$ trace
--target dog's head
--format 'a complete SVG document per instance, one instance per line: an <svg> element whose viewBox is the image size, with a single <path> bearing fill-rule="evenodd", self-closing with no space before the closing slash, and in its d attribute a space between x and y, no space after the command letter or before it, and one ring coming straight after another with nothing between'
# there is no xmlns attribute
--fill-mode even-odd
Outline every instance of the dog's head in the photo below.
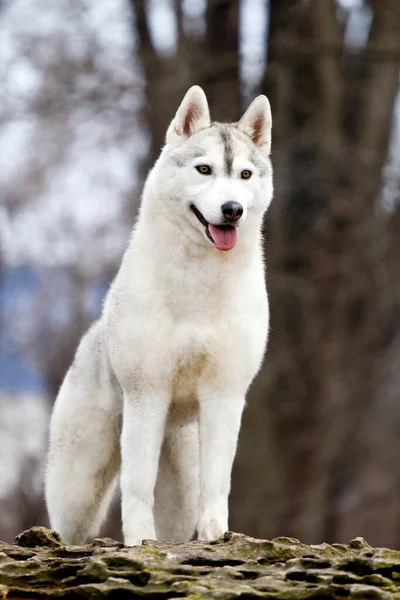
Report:
<svg viewBox="0 0 400 600"><path fill-rule="evenodd" d="M269 158L271 142L271 111L267 98L262 95L255 99L237 124L211 123L207 99L202 89L194 85L186 94L167 132L166 145L154 171L154 183L163 199L164 209L168 210L170 218L184 219L190 223L190 236L193 241L202 244L214 245L218 250L225 251L231 250L242 235L254 233L255 228L260 228L263 215L272 199L272 170Z"/></svg>

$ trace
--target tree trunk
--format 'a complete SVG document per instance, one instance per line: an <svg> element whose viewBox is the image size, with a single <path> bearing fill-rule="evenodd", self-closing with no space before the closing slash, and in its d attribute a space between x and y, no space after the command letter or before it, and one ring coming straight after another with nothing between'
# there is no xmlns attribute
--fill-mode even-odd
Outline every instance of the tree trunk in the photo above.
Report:
<svg viewBox="0 0 400 600"><path fill-rule="evenodd" d="M335 1L311 0L307 2L271 2L269 66L263 86L271 99L274 122L273 159L275 170L275 197L267 223L266 250L272 326L266 362L250 396L235 474L232 501L233 528L261 536L292 535L311 542L346 540L361 532L374 544L400 545L395 523L400 526L397 502L387 503L387 528L380 524L384 499L399 496L400 486L395 465L397 428L382 406L382 396L393 351L393 337L384 334L399 322L399 297L384 293L381 285L393 285L393 253L388 252L391 244L390 219L378 205L382 169L386 160L394 105L398 85L400 38L400 2L377 3L367 46L354 60L344 45L344 28L337 22ZM256 477L261 485L252 491L252 504L242 510L242 493ZM348 72L350 65L358 84L354 86ZM352 127L348 117L355 116ZM379 49L381 60L375 60Z"/></svg>

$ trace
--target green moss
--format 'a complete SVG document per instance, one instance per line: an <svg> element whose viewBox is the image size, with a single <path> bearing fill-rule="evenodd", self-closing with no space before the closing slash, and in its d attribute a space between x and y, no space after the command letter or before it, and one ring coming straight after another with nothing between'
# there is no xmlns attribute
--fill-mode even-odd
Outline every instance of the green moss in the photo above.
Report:
<svg viewBox="0 0 400 600"><path fill-rule="evenodd" d="M34 551L16 547L15 548L14 546L7 549L6 548L4 553L10 558L17 560L27 560L35 556L35 552Z"/></svg>
<svg viewBox="0 0 400 600"><path fill-rule="evenodd" d="M345 598L400 600L400 552L372 548L360 537L348 544L307 546L294 539L281 537L270 540L259 540L230 532L212 543L194 542L183 544L149 542L143 546L127 548L109 539L95 541L93 545L79 546L65 546L53 532L40 527L17 536L27 546L0 544L0 597L30 598L108 598L120 600L127 598L151 598L157 600L179 597L197 600L201 598L222 600L260 598L279 600L337 600Z"/></svg>

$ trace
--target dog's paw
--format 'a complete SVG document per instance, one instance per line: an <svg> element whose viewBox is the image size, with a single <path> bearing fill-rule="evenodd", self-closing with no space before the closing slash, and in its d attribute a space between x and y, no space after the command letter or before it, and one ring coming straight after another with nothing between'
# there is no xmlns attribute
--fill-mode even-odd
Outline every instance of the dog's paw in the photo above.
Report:
<svg viewBox="0 0 400 600"><path fill-rule="evenodd" d="M208 519L200 519L198 526L198 539L200 540L209 541L214 540L222 536L226 532L228 528L226 523L224 519L212 518Z"/></svg>
<svg viewBox="0 0 400 600"><path fill-rule="evenodd" d="M217 500L213 499L213 501L208 503L203 504L203 506L200 510L199 518L197 526L198 539L208 541L214 540L222 536L228 529L228 507L226 501L219 499Z"/></svg>
<svg viewBox="0 0 400 600"><path fill-rule="evenodd" d="M124 543L125 546L137 546L148 545L152 545L157 541L155 536L154 536L150 538L145 538L134 536L130 536L125 538Z"/></svg>
<svg viewBox="0 0 400 600"><path fill-rule="evenodd" d="M131 531L124 531L124 546L132 546L151 545L151 543L157 540L156 533L154 527L146 526L131 528Z"/></svg>

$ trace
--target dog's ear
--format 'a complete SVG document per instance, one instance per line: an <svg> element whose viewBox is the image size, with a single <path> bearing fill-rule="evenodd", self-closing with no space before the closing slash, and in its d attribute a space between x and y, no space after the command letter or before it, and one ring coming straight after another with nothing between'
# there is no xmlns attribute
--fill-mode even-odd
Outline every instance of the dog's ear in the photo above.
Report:
<svg viewBox="0 0 400 600"><path fill-rule="evenodd" d="M272 119L269 101L265 95L260 95L252 102L237 125L238 129L250 137L254 144L258 146L262 152L269 156L271 148L271 133Z"/></svg>
<svg viewBox="0 0 400 600"><path fill-rule="evenodd" d="M195 85L190 88L183 99L174 118L167 131L166 138L167 145L175 145L184 141L199 130L210 126L210 115L206 96L201 87Z"/></svg>

